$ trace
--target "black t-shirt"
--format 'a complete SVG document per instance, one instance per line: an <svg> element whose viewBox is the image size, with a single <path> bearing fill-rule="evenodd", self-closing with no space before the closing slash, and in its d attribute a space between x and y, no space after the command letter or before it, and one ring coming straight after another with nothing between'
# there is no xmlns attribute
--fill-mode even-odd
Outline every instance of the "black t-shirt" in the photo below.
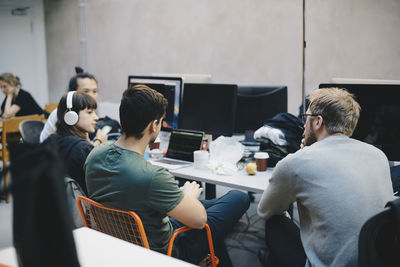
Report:
<svg viewBox="0 0 400 267"><path fill-rule="evenodd" d="M13 99L12 104L19 105L20 109L16 114L15 116L23 116L37 114L44 114L44 111L37 103L33 98L30 93L22 89L20 89L18 95ZM1 106L1 110L4 112L6 98L5 98Z"/></svg>
<svg viewBox="0 0 400 267"><path fill-rule="evenodd" d="M77 181L87 195L86 178L85 180L84 164L88 155L94 147L91 143L83 139L76 136L70 135L57 135L55 134L48 137L56 140L58 146L58 150L59 154L63 160L65 165L68 176L73 179Z"/></svg>

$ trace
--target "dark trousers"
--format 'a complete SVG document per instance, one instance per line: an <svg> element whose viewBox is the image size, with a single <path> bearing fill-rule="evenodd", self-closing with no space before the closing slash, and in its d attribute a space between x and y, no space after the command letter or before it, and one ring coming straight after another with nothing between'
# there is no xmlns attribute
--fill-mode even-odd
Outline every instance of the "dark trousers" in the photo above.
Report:
<svg viewBox="0 0 400 267"><path fill-rule="evenodd" d="M232 263L228 254L224 240L227 235L232 229L237 222L248 209L250 202L247 194L233 189L223 196L222 197L210 200L200 200L207 212L207 222L211 230L215 253L220 261L218 266L232 266ZM192 230L179 234L175 242L178 247L178 258L192 263L197 264L209 253L209 249L205 230ZM184 226L183 224L172 218L170 219L175 229Z"/></svg>
<svg viewBox="0 0 400 267"><path fill-rule="evenodd" d="M265 230L265 238L267 247L270 253L269 264L272 266L286 267L287 266L293 267L298 266L304 266L306 262L306 255L300 239L300 230L295 223L293 223L290 219L283 215L276 215L266 221Z"/></svg>

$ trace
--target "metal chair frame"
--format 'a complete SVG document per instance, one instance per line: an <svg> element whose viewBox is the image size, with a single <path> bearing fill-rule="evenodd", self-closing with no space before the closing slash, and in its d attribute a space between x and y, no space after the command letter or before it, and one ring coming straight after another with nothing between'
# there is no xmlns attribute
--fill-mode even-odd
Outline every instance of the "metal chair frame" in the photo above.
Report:
<svg viewBox="0 0 400 267"><path fill-rule="evenodd" d="M139 216L133 211L124 211L108 207L83 196L77 196L77 204L83 221L85 226L90 228L113 236L146 248L150 249L149 245L143 224ZM211 231L207 223L205 227L210 253L206 258L208 266L217 266L219 259L215 256L211 232ZM171 256L175 239L180 233L193 229L185 226L174 231L170 238L167 250L167 255Z"/></svg>

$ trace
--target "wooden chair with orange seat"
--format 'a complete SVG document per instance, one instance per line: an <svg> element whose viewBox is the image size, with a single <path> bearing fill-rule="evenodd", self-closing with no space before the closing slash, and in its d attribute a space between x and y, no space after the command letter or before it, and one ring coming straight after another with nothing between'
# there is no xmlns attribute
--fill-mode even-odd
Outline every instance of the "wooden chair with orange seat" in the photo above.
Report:
<svg viewBox="0 0 400 267"><path fill-rule="evenodd" d="M45 105L44 110L50 114L52 111L58 107L58 103L49 103Z"/></svg>
<svg viewBox="0 0 400 267"><path fill-rule="evenodd" d="M2 121L2 135L1 133L2 138L1 142L2 144L1 153L1 157L3 164L3 169L7 167L7 164L9 160L9 153L7 147L7 142L18 142L20 139L19 129L19 125L22 121L27 120L36 120L45 121L44 115L29 115L25 116L19 116L8 119ZM8 186L8 174L4 174L4 188ZM5 199L8 204L9 201L9 194L6 194Z"/></svg>
<svg viewBox="0 0 400 267"><path fill-rule="evenodd" d="M140 218L134 211L125 211L107 207L88 198L83 196L77 196L77 204L83 221L85 226L90 228L113 236L144 247L150 249L144 228L144 227ZM207 223L205 227L210 253L200 264L203 266L217 266L219 259L215 256L211 232L211 231ZM171 256L173 247L174 241L178 234L193 229L189 227L181 227L173 232L170 238L166 255Z"/></svg>

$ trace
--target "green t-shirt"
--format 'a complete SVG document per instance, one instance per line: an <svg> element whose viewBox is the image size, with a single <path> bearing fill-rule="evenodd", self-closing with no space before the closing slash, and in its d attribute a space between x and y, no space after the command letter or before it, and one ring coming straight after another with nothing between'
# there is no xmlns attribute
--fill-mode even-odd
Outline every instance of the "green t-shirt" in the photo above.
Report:
<svg viewBox="0 0 400 267"><path fill-rule="evenodd" d="M183 194L179 189L173 176L166 169L153 165L145 160L142 155L136 152L119 147L113 144L109 144L96 147L88 156L85 165L86 181L89 197L98 202L110 207L123 210L131 210L137 213L142 220L149 243L151 249L165 253L168 245L168 241L173 231L173 228L166 214L177 206L183 198Z"/></svg>

